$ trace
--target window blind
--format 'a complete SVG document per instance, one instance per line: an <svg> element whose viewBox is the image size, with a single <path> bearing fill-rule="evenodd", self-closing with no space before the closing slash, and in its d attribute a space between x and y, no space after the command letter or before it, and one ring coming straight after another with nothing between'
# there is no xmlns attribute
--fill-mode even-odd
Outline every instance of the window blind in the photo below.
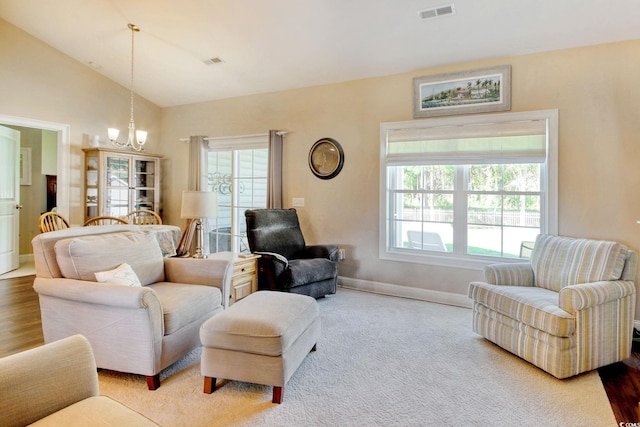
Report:
<svg viewBox="0 0 640 427"><path fill-rule="evenodd" d="M416 126L400 128L387 128L386 133L386 160L389 165L483 164L500 163L543 163L546 158L547 130L545 120L529 120L531 121L501 122L485 124L472 124L430 127L426 124L420 123Z"/></svg>
<svg viewBox="0 0 640 427"><path fill-rule="evenodd" d="M208 145L209 151L222 151L246 149L259 148L265 148L268 144L269 138L269 134L259 134L255 135L250 135L227 137L210 137L204 138Z"/></svg>

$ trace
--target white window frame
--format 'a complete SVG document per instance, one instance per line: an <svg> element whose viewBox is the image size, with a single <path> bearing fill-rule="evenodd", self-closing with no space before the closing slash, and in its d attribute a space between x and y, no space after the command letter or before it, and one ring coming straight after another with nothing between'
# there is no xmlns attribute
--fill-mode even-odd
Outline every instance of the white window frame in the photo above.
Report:
<svg viewBox="0 0 640 427"><path fill-rule="evenodd" d="M541 166L541 233L557 234L558 230L558 109L523 112L464 116L395 122L380 123L380 170L379 259L478 270L482 270L486 265L498 262L523 262L517 259L425 251L408 251L388 246L390 222L386 216L389 210L388 171L389 162L387 157L388 135L390 131L406 129L421 129L438 128L440 132L450 130L452 135L466 125L498 124L503 123L542 120L546 122L547 137L546 160Z"/></svg>

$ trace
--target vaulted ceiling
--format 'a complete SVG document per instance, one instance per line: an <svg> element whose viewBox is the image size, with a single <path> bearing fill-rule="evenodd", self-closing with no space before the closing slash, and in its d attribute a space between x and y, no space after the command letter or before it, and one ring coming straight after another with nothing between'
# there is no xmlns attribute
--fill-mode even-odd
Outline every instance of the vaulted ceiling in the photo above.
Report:
<svg viewBox="0 0 640 427"><path fill-rule="evenodd" d="M141 30L135 37L135 92L162 107L380 76L481 59L509 56L640 38L640 0L630 0L339 0L0 0L0 17L105 76L127 87L130 83L131 33L126 24L135 23ZM420 19L420 11L452 4L455 12L431 19ZM222 62L212 63L212 58L219 58Z"/></svg>

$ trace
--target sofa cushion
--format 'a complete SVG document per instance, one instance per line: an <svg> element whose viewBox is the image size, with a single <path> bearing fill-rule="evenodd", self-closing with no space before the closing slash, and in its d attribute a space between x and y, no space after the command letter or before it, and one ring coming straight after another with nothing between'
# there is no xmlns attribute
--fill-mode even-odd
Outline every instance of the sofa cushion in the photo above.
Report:
<svg viewBox="0 0 640 427"><path fill-rule="evenodd" d="M482 282L472 282L469 287L469 297L475 301L511 318L555 336L568 337L575 333L575 318L569 313L559 308L558 303L559 296L557 292L537 287L507 286L493 285Z"/></svg>
<svg viewBox="0 0 640 427"><path fill-rule="evenodd" d="M183 327L199 319L208 314L213 315L214 310L222 304L222 296L219 288L202 285L194 285L166 282L161 282L148 286L155 291L161 304L164 318L164 334L169 335L177 331Z"/></svg>
<svg viewBox="0 0 640 427"><path fill-rule="evenodd" d="M578 284L620 279L628 251L625 246L615 242L573 238L547 235L538 235L531 257L531 263L535 278L535 286L551 290L558 291L566 286Z"/></svg>
<svg viewBox="0 0 640 427"><path fill-rule="evenodd" d="M125 232L109 234L84 236L60 240L55 244L56 259L63 277L68 278L91 281L96 281L95 273L115 268L124 263L130 264L143 286L164 280L164 262L160 248L154 235L140 232Z"/></svg>
<svg viewBox="0 0 640 427"><path fill-rule="evenodd" d="M62 277L61 273L57 264L54 246L57 241L74 237L103 234L117 233L140 230L137 226L133 225L119 224L121 225L103 225L88 227L74 227L61 230L43 233L36 235L32 240L33 251L36 269L36 273L38 277L56 278Z"/></svg>
<svg viewBox="0 0 640 427"><path fill-rule="evenodd" d="M477 302L474 302L474 330L478 331L483 330L488 333L500 335L503 341L508 347L517 349L525 342L531 343L536 342L541 343L562 351L575 348L577 339L575 333L568 336L557 336L525 324ZM521 350L528 351L532 350L520 347Z"/></svg>
<svg viewBox="0 0 640 427"><path fill-rule="evenodd" d="M319 308L315 299L305 295L268 291L258 291L241 300L203 324L200 330L200 336L203 346L208 347L271 356L279 356L285 353L301 335L319 319Z"/></svg>

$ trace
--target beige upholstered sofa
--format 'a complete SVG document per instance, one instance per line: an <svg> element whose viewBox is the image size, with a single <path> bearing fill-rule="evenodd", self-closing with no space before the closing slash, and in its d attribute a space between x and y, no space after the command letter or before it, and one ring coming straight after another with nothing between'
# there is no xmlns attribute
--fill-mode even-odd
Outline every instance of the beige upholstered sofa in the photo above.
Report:
<svg viewBox="0 0 640 427"><path fill-rule="evenodd" d="M223 310L223 300L227 301L233 266L228 260L214 259L164 258L154 234L142 232L136 226L114 225L108 226L80 227L40 234L32 240L36 270L34 288L39 296L44 337L46 344L76 334L84 335L90 342L99 368L145 375L150 390L160 386L159 372L200 345L199 330L202 323ZM124 263L130 264L142 286L126 286L110 282L98 283L94 274L114 269Z"/></svg>
<svg viewBox="0 0 640 427"><path fill-rule="evenodd" d="M637 266L637 254L619 243L545 235L540 235L536 240L529 262L491 265L485 269L485 282L472 282L469 287L469 296L473 301L473 330L487 339L544 370L558 378L565 378L625 359L630 356L635 310L636 288L634 283Z"/></svg>
<svg viewBox="0 0 640 427"><path fill-rule="evenodd" d="M82 336L77 335L0 359L0 425L7 427L19 427L34 423L38 426L158 426L154 422L109 397L99 395L98 377L95 362L89 342Z"/></svg>

